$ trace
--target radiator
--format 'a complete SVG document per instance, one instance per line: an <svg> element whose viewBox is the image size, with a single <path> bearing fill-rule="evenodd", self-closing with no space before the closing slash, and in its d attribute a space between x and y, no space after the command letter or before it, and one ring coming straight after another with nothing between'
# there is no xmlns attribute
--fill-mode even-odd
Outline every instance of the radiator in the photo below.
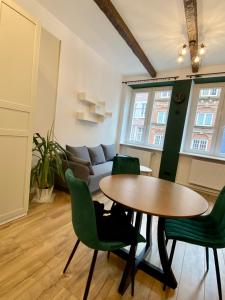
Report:
<svg viewBox="0 0 225 300"><path fill-rule="evenodd" d="M225 184L225 165L212 162L204 161L202 160L192 159L189 177L189 183L204 187L205 187L217 190L221 190L222 188Z"/></svg>

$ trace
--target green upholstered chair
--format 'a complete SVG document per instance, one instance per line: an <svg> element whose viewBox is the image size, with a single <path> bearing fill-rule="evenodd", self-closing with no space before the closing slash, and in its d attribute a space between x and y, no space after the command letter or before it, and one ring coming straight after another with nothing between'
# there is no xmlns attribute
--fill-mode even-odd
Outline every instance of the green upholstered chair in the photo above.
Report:
<svg viewBox="0 0 225 300"><path fill-rule="evenodd" d="M112 175L121 174L129 174L140 175L140 163L138 158L136 157L122 156L116 155L113 160Z"/></svg>
<svg viewBox="0 0 225 300"><path fill-rule="evenodd" d="M215 264L219 297L219 299L222 299L222 295L220 274L218 260L217 249L221 248L225 248L225 186L220 193L212 210L210 214L191 219L167 219L165 223L165 230L167 239L173 239L173 242L169 261L171 264L177 240L201 246L206 247L206 257L207 271L209 266L208 249L211 248L213 249Z"/></svg>
<svg viewBox="0 0 225 300"><path fill-rule="evenodd" d="M112 172L111 173L112 175L123 174L129 174L140 175L140 163L138 158L136 157L124 156L116 155L113 160ZM130 208L129 210L127 209L128 216L130 220L130 222L133 218L133 212ZM108 255L109 257L109 252Z"/></svg>
<svg viewBox="0 0 225 300"><path fill-rule="evenodd" d="M87 299L88 294L91 282L95 264L98 252L98 250L105 251L111 251L119 249L129 245L125 243L120 241L103 241L99 239L97 230L96 217L95 211L91 195L88 188L87 184L83 181L79 179L74 177L72 171L68 168L65 173L66 180L71 194L72 206L72 219L73 227L78 239L70 255L66 265L63 271L64 274L67 269L80 242L80 241L90 248L94 249L94 253L86 286L83 299ZM135 251L130 256L130 263L134 265L135 257ZM145 240L139 233L137 237L137 242L144 242ZM132 273L132 295L134 291L134 270Z"/></svg>
<svg viewBox="0 0 225 300"><path fill-rule="evenodd" d="M140 162L138 158L136 157L124 156L116 155L113 160L112 175L121 174L129 174L140 175ZM151 243L151 227L152 219L150 215L147 215L146 234L146 240L147 242L146 247L149 247ZM132 220L133 216L133 211L129 209L128 214L131 220ZM109 254L108 252L108 256L109 258Z"/></svg>

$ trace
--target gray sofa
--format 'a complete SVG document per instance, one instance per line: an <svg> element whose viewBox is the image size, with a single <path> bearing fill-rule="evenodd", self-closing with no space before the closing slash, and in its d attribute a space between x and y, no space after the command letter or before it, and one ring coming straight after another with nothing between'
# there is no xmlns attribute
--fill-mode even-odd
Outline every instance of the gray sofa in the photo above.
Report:
<svg viewBox="0 0 225 300"><path fill-rule="evenodd" d="M87 182L90 192L95 192L99 190L99 182L102 178L111 174L112 168L112 163L113 158L116 154L115 144L109 145L104 145L102 144L96 147L88 147L84 146L80 147L73 147L66 144L66 158L65 155L62 159L64 172L68 167L73 171L73 175ZM56 188L61 189L67 189L67 185L63 180L56 176L55 183Z"/></svg>

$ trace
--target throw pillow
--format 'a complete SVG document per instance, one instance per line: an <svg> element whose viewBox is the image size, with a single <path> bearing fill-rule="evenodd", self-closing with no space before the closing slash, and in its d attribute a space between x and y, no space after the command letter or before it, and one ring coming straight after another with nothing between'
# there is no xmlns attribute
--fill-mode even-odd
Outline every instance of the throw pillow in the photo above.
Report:
<svg viewBox="0 0 225 300"><path fill-rule="evenodd" d="M88 148L89 154L90 154L91 160L92 165L95 165L103 163L106 161L105 158L103 150L101 146L101 145L98 146L90 148Z"/></svg>
<svg viewBox="0 0 225 300"><path fill-rule="evenodd" d="M93 169L90 161L78 158L72 155L69 155L69 160L76 163L87 166L89 169L89 171L90 175L94 175L94 171Z"/></svg>
<svg viewBox="0 0 225 300"><path fill-rule="evenodd" d="M66 150L69 152L74 156L81 159L86 160L90 162L91 162L90 156L88 150L89 149L85 146L79 147L74 147L67 145L66 146Z"/></svg>
<svg viewBox="0 0 225 300"><path fill-rule="evenodd" d="M107 145L101 144L101 145L103 149L106 161L110 161L113 160L114 156L116 156L116 149L115 144Z"/></svg>

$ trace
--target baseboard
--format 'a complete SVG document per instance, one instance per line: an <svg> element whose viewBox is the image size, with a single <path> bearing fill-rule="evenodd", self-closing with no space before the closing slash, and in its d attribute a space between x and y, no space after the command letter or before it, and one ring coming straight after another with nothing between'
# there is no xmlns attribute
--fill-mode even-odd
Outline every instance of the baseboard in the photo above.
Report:
<svg viewBox="0 0 225 300"><path fill-rule="evenodd" d="M10 222L14 220L22 217L26 215L27 215L27 210L24 208L20 208L22 209L18 209L14 211L4 214L0 215L0 225L2 225L6 223Z"/></svg>

